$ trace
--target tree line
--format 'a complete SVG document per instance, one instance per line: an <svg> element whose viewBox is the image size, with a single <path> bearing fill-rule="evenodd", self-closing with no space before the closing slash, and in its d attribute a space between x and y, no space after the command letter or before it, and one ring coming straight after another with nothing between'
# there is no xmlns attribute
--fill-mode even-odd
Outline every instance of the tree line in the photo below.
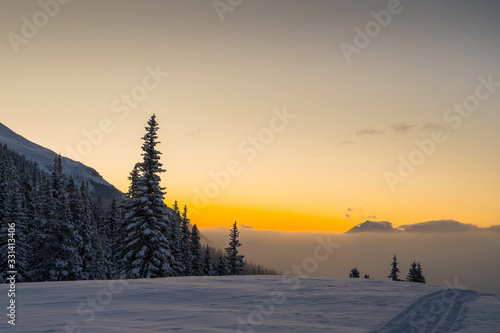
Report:
<svg viewBox="0 0 500 333"><path fill-rule="evenodd" d="M109 206L104 205L100 196L93 199L89 183L85 181L78 183L71 177L64 177L61 156L55 156L50 174L40 170L37 164L12 151L0 143L0 253L7 253L9 248L15 250L17 280L22 282L134 278L146 278L195 275L277 274L276 272L246 261L238 249L241 245L236 221L230 231L228 247L223 250L202 244L200 233L196 225L190 225L187 207L179 208L176 201L172 208L163 203L165 189L160 186L160 173L164 172L160 159L161 153L156 150L158 125L154 115L148 121L142 147L142 161L136 164L129 176L130 185L125 197L114 198ZM7 244L8 227L15 223L15 244ZM9 267L4 259L0 264L0 278L4 283Z"/></svg>

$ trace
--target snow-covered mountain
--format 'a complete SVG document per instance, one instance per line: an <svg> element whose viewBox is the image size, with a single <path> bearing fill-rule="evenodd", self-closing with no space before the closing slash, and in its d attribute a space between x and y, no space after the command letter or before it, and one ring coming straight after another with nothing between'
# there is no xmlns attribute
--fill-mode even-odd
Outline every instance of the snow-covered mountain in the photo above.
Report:
<svg viewBox="0 0 500 333"><path fill-rule="evenodd" d="M30 160L37 163L40 169L51 174L51 169L56 153L48 149L30 141L13 131L6 126L0 123L0 143L7 145L9 149L14 151ZM108 201L114 196L120 193L116 188L105 180L96 170L81 163L73 160L66 157L62 157L62 162L65 176L72 176L78 184L84 180L88 181L90 186L91 192L96 195L100 194L104 201Z"/></svg>
<svg viewBox="0 0 500 333"><path fill-rule="evenodd" d="M350 233L373 232L396 232L401 231L393 227L391 222L383 221L366 221L364 222L359 224L348 230L346 233Z"/></svg>

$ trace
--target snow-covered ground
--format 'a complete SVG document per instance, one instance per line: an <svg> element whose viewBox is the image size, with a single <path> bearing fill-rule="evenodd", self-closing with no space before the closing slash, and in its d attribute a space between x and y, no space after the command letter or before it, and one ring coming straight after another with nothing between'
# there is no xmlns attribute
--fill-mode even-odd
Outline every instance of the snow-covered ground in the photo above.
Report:
<svg viewBox="0 0 500 333"><path fill-rule="evenodd" d="M283 276L239 276L235 277L188 277L141 280L59 282L33 283L18 284L16 295L16 327L7 324L8 317L3 315L0 331L25 332L257 332L495 332L500 332L500 295L480 294L469 290L447 289L431 285L362 279L311 277L302 279ZM7 304L7 285L3 284L0 288L2 303Z"/></svg>

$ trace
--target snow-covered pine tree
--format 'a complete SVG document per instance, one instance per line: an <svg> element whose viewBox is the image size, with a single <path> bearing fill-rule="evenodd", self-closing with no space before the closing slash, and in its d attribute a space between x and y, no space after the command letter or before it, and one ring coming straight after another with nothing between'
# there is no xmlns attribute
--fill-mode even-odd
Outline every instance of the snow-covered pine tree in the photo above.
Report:
<svg viewBox="0 0 500 333"><path fill-rule="evenodd" d="M401 281L401 279L399 279L398 273L400 273L400 271L398 268L398 264L396 256L396 254L394 254L393 261L391 264L392 267L390 275L388 275L388 278L390 278L394 281Z"/></svg>
<svg viewBox="0 0 500 333"><path fill-rule="evenodd" d="M71 214L67 202L63 174L63 169L60 154L55 159L52 167L51 182L51 193L53 200L53 214L47 225L49 238L48 240L50 249L49 254L50 258L49 273L49 279L53 281L78 280L82 278L82 259L78 252L76 241L78 237L78 232L73 222L70 217Z"/></svg>
<svg viewBox="0 0 500 333"><path fill-rule="evenodd" d="M225 257L221 255L220 255L217 260L215 267L214 275L221 276L227 275L229 274Z"/></svg>
<svg viewBox="0 0 500 333"><path fill-rule="evenodd" d="M95 249L94 270L93 274L95 279L105 280L110 279L112 274L111 255L111 247L110 242L107 236L108 234L108 226L107 215L100 195L98 195L97 200L93 208L94 218L95 224L94 224L96 233L94 239Z"/></svg>
<svg viewBox="0 0 500 333"><path fill-rule="evenodd" d="M349 275L350 278L359 278L360 276L360 272L356 269L358 268L353 268L355 269L352 269Z"/></svg>
<svg viewBox="0 0 500 333"><path fill-rule="evenodd" d="M191 275L198 276L203 275L202 266L201 254L200 233L195 223L192 228L191 235L190 246L191 244Z"/></svg>
<svg viewBox="0 0 500 333"><path fill-rule="evenodd" d="M187 217L187 206L185 205L182 215L181 226L181 238L180 242L182 254L184 270L184 275L189 276L187 275L192 275L191 254L191 247L190 243L191 237L191 233L189 229L189 220Z"/></svg>
<svg viewBox="0 0 500 333"><path fill-rule="evenodd" d="M172 255L174 259L172 267L172 276L183 276L185 271L183 263L184 261L183 254L181 244L181 228L182 218L181 218L177 202L176 200L170 213L169 236L169 240L171 248Z"/></svg>
<svg viewBox="0 0 500 333"><path fill-rule="evenodd" d="M97 238L98 238L91 199L89 191L89 186L87 182L83 181L79 189L80 195L80 207L81 211L80 222L78 225L78 250L82 260L82 279L89 280L99 279L98 273L97 262L98 249Z"/></svg>
<svg viewBox="0 0 500 333"><path fill-rule="evenodd" d="M209 246L207 243L206 247L203 260L203 275L208 276L212 276L213 274L212 259Z"/></svg>
<svg viewBox="0 0 500 333"><path fill-rule="evenodd" d="M119 254L119 248L122 243L122 234L120 231L120 225L121 221L120 210L117 201L115 197L113 197L107 219L107 237L109 241L110 247L110 271L109 269L111 275L110 279L116 279L119 277L118 262L121 258Z"/></svg>
<svg viewBox="0 0 500 333"><path fill-rule="evenodd" d="M417 279L417 265L415 261L414 261L411 266L407 275L406 280L408 282L418 282Z"/></svg>
<svg viewBox="0 0 500 333"><path fill-rule="evenodd" d="M226 261L229 275L238 275L243 271L244 261L243 263L244 256L239 254L238 248L242 245L239 240L239 232L237 226L237 222L234 222L233 227L230 232L229 238L230 236L229 247L225 248L226 252Z"/></svg>
<svg viewBox="0 0 500 333"><path fill-rule="evenodd" d="M54 200L51 194L50 187L50 179L45 175L40 178L40 184L38 190L35 195L36 211L37 212L31 228L30 241L32 248L32 253L30 267L32 281L37 282L50 280L50 276L49 271L53 264L51 251L54 245L55 237L50 234L49 225L53 222L54 208Z"/></svg>
<svg viewBox="0 0 500 333"><path fill-rule="evenodd" d="M123 254L124 254L122 276L128 278L152 278L169 276L173 274L173 258L168 238L169 224L167 210L164 200L165 188L160 186L160 173L164 172L160 158L161 153L156 148L158 141L157 131L159 129L155 114L149 120L143 140L142 152L143 162L136 164L136 178L132 180L134 193L127 198L124 206L126 210L124 220L124 228L125 232Z"/></svg>
<svg viewBox="0 0 500 333"><path fill-rule="evenodd" d="M420 262L417 263L416 274L416 281L414 282L422 283L426 283L426 280L422 272L422 268Z"/></svg>

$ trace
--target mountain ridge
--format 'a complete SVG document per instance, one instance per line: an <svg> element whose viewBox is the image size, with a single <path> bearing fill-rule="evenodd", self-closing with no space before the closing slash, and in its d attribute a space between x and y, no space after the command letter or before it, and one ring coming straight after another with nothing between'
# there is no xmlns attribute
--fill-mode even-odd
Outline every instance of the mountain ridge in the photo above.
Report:
<svg viewBox="0 0 500 333"><path fill-rule="evenodd" d="M0 122L0 143L4 144L9 149L17 153L26 157L26 159L36 162L40 170L50 174L52 171L52 166L54 159L58 154L51 150L29 140L13 131L7 126ZM89 182L89 186L93 195L101 195L104 202L109 203L113 196L121 195L122 193L100 175L97 170L82 163L71 159L67 157L61 156L61 160L63 165L63 172L66 177L73 177L76 183L80 183L85 180Z"/></svg>

